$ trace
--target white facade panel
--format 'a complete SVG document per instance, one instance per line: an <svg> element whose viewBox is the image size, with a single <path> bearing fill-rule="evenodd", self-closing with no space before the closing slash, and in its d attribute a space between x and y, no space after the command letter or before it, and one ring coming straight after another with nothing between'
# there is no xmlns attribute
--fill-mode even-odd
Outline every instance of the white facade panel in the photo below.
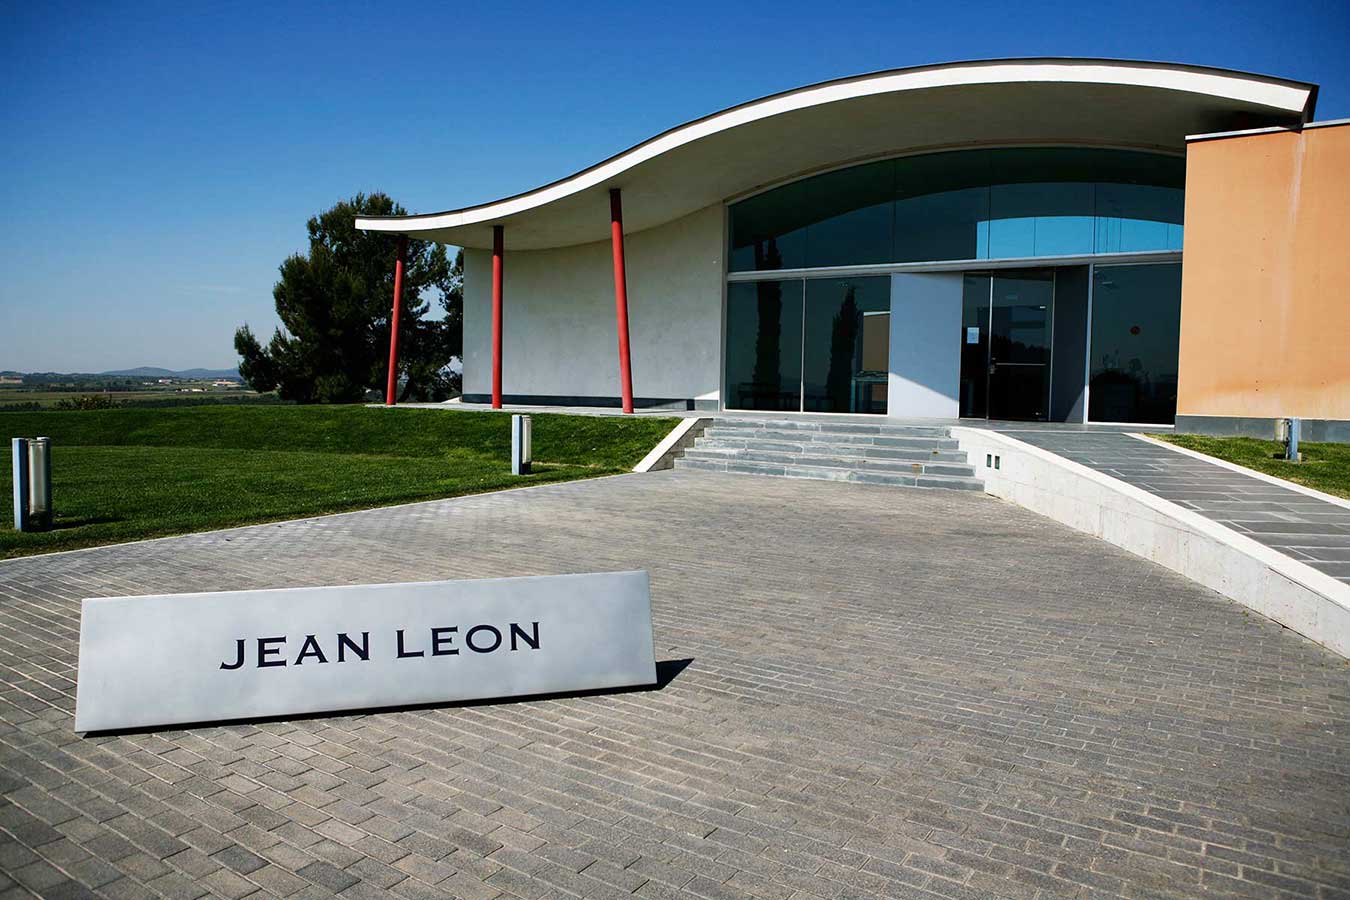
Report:
<svg viewBox="0 0 1350 900"><path fill-rule="evenodd" d="M560 397L618 397L620 392L611 246L606 241L550 250L512 251L507 230L504 272L503 333L503 394ZM723 209L719 204L651 230L625 236L634 397L640 398L716 400L719 391L723 276ZM485 394L491 391L491 253L485 250L465 250L465 394Z"/></svg>
<svg viewBox="0 0 1350 900"><path fill-rule="evenodd" d="M888 389L888 416L956 418L959 414L960 347L959 338L962 315L962 293L963 275L959 273L893 274L891 289L891 323Z"/></svg>

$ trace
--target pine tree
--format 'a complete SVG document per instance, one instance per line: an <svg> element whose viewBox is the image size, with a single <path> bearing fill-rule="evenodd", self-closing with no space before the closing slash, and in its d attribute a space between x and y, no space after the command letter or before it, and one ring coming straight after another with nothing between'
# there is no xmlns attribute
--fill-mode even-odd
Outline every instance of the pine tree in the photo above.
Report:
<svg viewBox="0 0 1350 900"><path fill-rule="evenodd" d="M383 193L358 194L308 220L309 252L290 256L280 265L280 278L272 291L281 326L264 347L246 323L235 332L235 347L242 359L240 373L256 391L277 390L282 398L303 403L337 403L365 401L372 390L382 393L386 381L390 319L397 239L389 235L355 229L356 216L406 215L406 211ZM399 399L445 400L458 386L459 376L448 369L451 359L462 355L462 253L451 266L444 245L409 239L400 316L399 355ZM429 317L433 299L440 311L439 317Z"/></svg>

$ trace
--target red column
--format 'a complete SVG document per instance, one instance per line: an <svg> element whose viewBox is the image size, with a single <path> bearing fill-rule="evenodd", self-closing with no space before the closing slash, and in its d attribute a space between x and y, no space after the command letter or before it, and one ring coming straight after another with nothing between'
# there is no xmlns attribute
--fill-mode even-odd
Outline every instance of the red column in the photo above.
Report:
<svg viewBox="0 0 1350 900"><path fill-rule="evenodd" d="M499 410L502 406L502 344L503 296L504 240L504 227L496 224L493 228L492 308L492 408Z"/></svg>
<svg viewBox="0 0 1350 900"><path fill-rule="evenodd" d="M620 371L623 412L629 414L634 412L630 359L629 331L623 232L621 191L616 188L610 190L611 231Z"/></svg>
<svg viewBox="0 0 1350 900"><path fill-rule="evenodd" d="M386 393L386 405L391 406L396 404L398 349L402 290L407 250L407 236L399 236L394 281L393 303L391 317L391 331Z"/></svg>

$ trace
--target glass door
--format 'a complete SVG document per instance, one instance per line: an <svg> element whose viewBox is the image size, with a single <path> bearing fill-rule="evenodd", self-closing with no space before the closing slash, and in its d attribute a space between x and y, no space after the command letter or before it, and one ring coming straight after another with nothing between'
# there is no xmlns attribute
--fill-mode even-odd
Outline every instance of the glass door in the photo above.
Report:
<svg viewBox="0 0 1350 900"><path fill-rule="evenodd" d="M1049 411L1054 288L1053 270L1011 270L989 274L966 274L963 289L963 303L960 416L1021 420L1047 420Z"/></svg>

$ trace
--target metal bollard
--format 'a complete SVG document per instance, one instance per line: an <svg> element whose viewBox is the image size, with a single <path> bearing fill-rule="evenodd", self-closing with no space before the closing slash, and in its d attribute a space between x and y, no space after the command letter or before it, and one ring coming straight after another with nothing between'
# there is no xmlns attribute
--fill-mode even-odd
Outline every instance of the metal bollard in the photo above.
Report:
<svg viewBox="0 0 1350 900"><path fill-rule="evenodd" d="M43 531L51 529L53 519L51 475L50 439L46 437L35 437L28 442L28 473L29 489L28 516L30 529Z"/></svg>
<svg viewBox="0 0 1350 900"><path fill-rule="evenodd" d="M13 520L15 529L19 531L29 531L29 487L28 440L24 438L12 438Z"/></svg>
<svg viewBox="0 0 1350 900"><path fill-rule="evenodd" d="M532 458L532 427L530 415L512 415L512 448L511 455L512 475L530 475Z"/></svg>
<svg viewBox="0 0 1350 900"><path fill-rule="evenodd" d="M1284 444L1284 458L1289 461L1300 462L1302 457L1299 448L1299 442L1301 438L1301 418L1292 417L1277 421L1277 439Z"/></svg>

